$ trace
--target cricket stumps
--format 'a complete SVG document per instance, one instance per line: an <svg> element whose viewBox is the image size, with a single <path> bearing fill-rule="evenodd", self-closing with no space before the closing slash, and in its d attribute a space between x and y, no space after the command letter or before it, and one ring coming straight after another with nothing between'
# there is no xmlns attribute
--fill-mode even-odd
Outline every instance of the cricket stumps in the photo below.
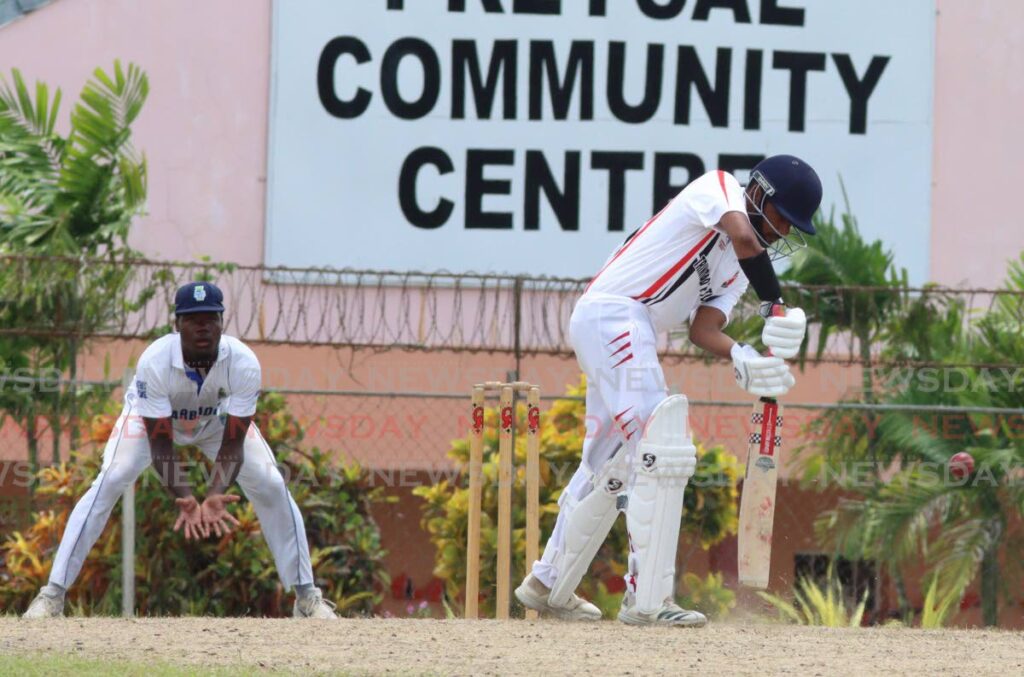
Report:
<svg viewBox="0 0 1024 677"><path fill-rule="evenodd" d="M527 568L539 557L539 502L540 388L536 385L520 381L506 383L491 381L474 385L472 390L469 438L469 495L467 545L465 618L479 617L481 520L483 479L483 456L486 400L489 393L499 393L498 440L498 478L497 566L495 598L495 618L509 619L511 595L512 537L512 503L515 412L515 393L527 393L526 490L525 559ZM537 618L536 611L527 610L526 618Z"/></svg>

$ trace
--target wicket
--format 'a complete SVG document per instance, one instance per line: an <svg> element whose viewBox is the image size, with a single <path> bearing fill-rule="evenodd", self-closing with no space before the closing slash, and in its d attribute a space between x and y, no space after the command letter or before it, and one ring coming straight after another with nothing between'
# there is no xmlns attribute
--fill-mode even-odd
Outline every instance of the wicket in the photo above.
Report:
<svg viewBox="0 0 1024 677"><path fill-rule="evenodd" d="M540 387L521 381L509 382L487 382L475 385L472 390L469 441L470 456L465 618L477 618L479 611L480 537L483 473L484 408L487 392L499 391L498 504L497 551L496 619L509 619L512 529L513 445L513 430L515 425L514 392L527 392L526 493L525 561L528 569L539 556L539 507ZM526 618L537 618L536 612L527 609Z"/></svg>

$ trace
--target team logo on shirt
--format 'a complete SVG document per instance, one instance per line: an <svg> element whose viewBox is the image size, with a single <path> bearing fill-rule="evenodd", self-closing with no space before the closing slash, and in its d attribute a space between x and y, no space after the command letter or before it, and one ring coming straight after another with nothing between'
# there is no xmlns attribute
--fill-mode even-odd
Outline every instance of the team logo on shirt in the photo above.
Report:
<svg viewBox="0 0 1024 677"><path fill-rule="evenodd" d="M203 285L197 285L194 289L193 294L194 300L198 302L203 302L206 297L206 291Z"/></svg>
<svg viewBox="0 0 1024 677"><path fill-rule="evenodd" d="M697 259L695 263L695 270L698 276L699 284L699 296L702 303L710 301L715 296L711 289L711 278L709 266L705 255L702 253Z"/></svg>
<svg viewBox="0 0 1024 677"><path fill-rule="evenodd" d="M139 399L147 399L146 383L141 380L136 380L136 387Z"/></svg>

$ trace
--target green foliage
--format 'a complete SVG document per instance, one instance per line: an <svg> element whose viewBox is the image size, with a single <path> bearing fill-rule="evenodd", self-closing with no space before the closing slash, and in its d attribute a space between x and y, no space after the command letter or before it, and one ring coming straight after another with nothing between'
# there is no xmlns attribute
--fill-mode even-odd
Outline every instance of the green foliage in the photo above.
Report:
<svg viewBox="0 0 1024 677"><path fill-rule="evenodd" d="M795 602L791 602L780 596L764 592L758 592L759 596L775 608L780 620L800 625L834 627L861 627L867 600L867 592L855 605L848 601L840 583L830 567L825 582L819 583L811 577L801 577L794 591Z"/></svg>
<svg viewBox="0 0 1024 677"><path fill-rule="evenodd" d="M25 330L25 335L0 337L0 363L36 373L52 369L74 380L82 338L109 329L119 318L137 308L152 291L145 284L135 297L127 292L134 273L130 266L85 265L85 259L102 259L114 264L137 255L126 243L131 220L142 211L146 193L146 160L131 144L131 128L148 96L148 79L138 66L115 63L111 72L96 69L71 112L69 133L65 138L56 132L61 96L59 89L51 97L47 85L37 82L33 93L18 70L12 70L11 80L0 79L0 258L0 324ZM100 406L107 393L73 387L26 393L4 393L0 398L0 408L26 431L32 464L37 460L38 417L44 418L54 434L53 462L59 462L61 431L70 423L73 446L77 441L77 421Z"/></svg>
<svg viewBox="0 0 1024 677"><path fill-rule="evenodd" d="M920 623L922 629L938 629L944 626L952 612L956 610L961 598L955 589L950 589L943 593L939 589L939 580L937 576L933 576L927 590L923 605Z"/></svg>
<svg viewBox="0 0 1024 677"><path fill-rule="evenodd" d="M695 574L688 572L683 575L682 585L683 593L677 599L678 604L684 608L700 611L710 620L724 620L736 605L735 593L724 585L722 573L711 572L703 580Z"/></svg>
<svg viewBox="0 0 1024 677"><path fill-rule="evenodd" d="M461 600L465 577L466 537L468 518L468 439L454 440L448 455L458 465L459 477L415 489L414 493L424 500L422 522L435 547L435 575L444 580L449 600ZM698 466L684 497L683 531L706 549L737 532L736 498L739 462L721 446L706 450L698 445ZM542 413L540 451L541 461L540 514L542 546L550 535L558 512L558 499L580 461L585 430L585 406L581 400L557 400L547 412ZM497 490L497 411L487 410L485 422L481 533L481 611L493 613L496 560ZM603 600L617 611L618 599L600 586L625 574L628 541L623 520L619 520L597 555L589 577L584 580L580 593L592 599ZM525 569L525 501L526 409L519 406L517 413L517 429L515 455L516 473L513 489L513 569L521 574ZM567 390L568 396L581 397L586 391L585 381Z"/></svg>
<svg viewBox="0 0 1024 677"><path fill-rule="evenodd" d="M177 511L170 496L152 472L145 473L136 485L136 582L138 613L142 615L288 615L291 610L251 504L243 501L234 513L241 524L229 537L189 543L171 530ZM378 527L370 515L371 505L385 500L382 487L369 487L366 474L359 466L336 463L316 448L306 454L297 447L302 438L280 395L268 394L262 397L256 418L266 439L275 451L304 519L317 583L343 614L370 614L388 585ZM48 578L52 557L73 505L82 496L100 468L102 445L92 452L73 455L74 463L42 469L38 494L50 508L34 515L34 524L24 533L14 532L0 546L0 607L22 610ZM120 550L120 503L84 565L78 580L68 593L69 605L84 614L116 614L120 608L121 555ZM195 447L182 450L189 467L192 486L200 488L212 465ZM116 417L112 414L95 421L93 439L104 442Z"/></svg>
<svg viewBox="0 0 1024 677"><path fill-rule="evenodd" d="M1000 578L1019 578L1023 549L1018 518L1024 506L1024 487L1014 473L1024 462L1024 444L1012 418L997 415L956 412L894 411L878 415L875 448L884 451L883 458L895 463L897 472L885 482L859 488L859 494L820 516L816 529L822 541L847 557L877 558L898 575L903 566L926 564L929 574L929 587L935 587L929 605L943 609L946 601L960 599L967 587L980 578L985 624L997 624ZM965 364L1021 364L1024 359L1021 294L1024 290L1024 257L1011 264L1006 289L1011 293L998 296L988 311L979 317L966 317L962 305L935 295L906 304L907 313L891 319L885 355L892 358L927 359L948 367L934 371L938 384L919 368L894 369L888 388L879 391L883 402L923 407L958 406L1018 409L1024 407L1024 393L1015 370L959 366ZM947 464L951 454L967 449L977 464L973 475L963 482L949 476ZM849 459L849 443L826 437L826 448L838 457ZM957 381L946 388L943 379L956 374ZM929 611L929 622L942 617L937 612Z"/></svg>
<svg viewBox="0 0 1024 677"><path fill-rule="evenodd" d="M861 343L861 351L865 350L878 334L885 318L892 312L899 297L886 289L905 285L906 272L897 270L893 263L893 253L879 240L868 242L861 236L856 220L848 209L840 216L840 225L836 225L834 212L826 217L815 215L816 236L807 238L808 246L796 252L791 258L791 265L781 277L784 281L799 284L787 294L787 303L806 309L808 322L817 328L816 354L820 356L834 332L851 332ZM854 289L857 287L874 287L882 289Z"/></svg>

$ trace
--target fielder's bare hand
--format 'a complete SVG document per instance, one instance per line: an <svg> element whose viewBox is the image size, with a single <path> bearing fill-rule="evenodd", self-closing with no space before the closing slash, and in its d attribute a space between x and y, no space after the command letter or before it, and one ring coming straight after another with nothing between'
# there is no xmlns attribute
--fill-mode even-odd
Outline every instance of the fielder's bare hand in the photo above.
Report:
<svg viewBox="0 0 1024 677"><path fill-rule="evenodd" d="M203 519L202 508L193 495L183 498L176 498L175 502L179 509L179 514L173 529L176 533L183 527L186 540L196 540L209 536L209 530Z"/></svg>
<svg viewBox="0 0 1024 677"><path fill-rule="evenodd" d="M204 501L201 507L203 525L209 530L212 530L218 538L231 533L231 525L240 526L239 522L227 509L227 504L239 502L240 497L235 495L217 494L210 494Z"/></svg>

